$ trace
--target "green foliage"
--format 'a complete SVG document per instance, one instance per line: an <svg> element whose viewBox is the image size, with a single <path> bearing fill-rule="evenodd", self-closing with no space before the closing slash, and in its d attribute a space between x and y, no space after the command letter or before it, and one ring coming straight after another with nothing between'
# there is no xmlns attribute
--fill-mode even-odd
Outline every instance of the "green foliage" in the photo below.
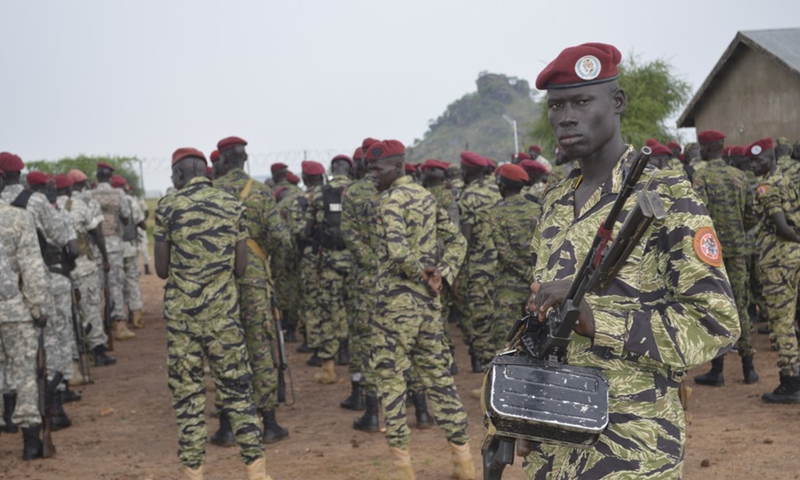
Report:
<svg viewBox="0 0 800 480"><path fill-rule="evenodd" d="M666 125L666 121L679 111L689 100L691 89L688 83L675 76L672 72L672 66L664 60L657 60L650 62L642 62L637 55L631 54L620 66L620 85L627 93L627 108L621 119L621 131L625 141L636 146L644 145L647 138L655 138L664 143L676 138L676 132ZM531 133L533 140L542 146L544 152L553 152L557 144L547 117L546 96L539 98L540 114L535 123Z"/></svg>
<svg viewBox="0 0 800 480"><path fill-rule="evenodd" d="M78 169L87 175L91 182L95 176L96 166L98 162L104 162L113 166L115 174L123 176L127 180L130 185L136 186L136 194L140 195L143 193L140 188L139 177L136 172L139 160L135 157L121 157L91 156L79 155L81 156L63 158L57 161L47 161L43 160L35 161L26 161L26 169L40 171L49 174L53 174L66 173L73 169Z"/></svg>

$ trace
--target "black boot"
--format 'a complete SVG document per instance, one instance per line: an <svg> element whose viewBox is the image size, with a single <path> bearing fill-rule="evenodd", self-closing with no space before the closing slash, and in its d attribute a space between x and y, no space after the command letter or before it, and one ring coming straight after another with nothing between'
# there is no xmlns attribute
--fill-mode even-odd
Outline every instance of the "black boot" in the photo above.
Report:
<svg viewBox="0 0 800 480"><path fill-rule="evenodd" d="M63 392L57 391L53 393L50 414L50 427L52 431L62 430L71 426L71 421L66 414L63 407Z"/></svg>
<svg viewBox="0 0 800 480"><path fill-rule="evenodd" d="M223 447L232 447L236 445L230 421L227 413L221 412L219 417L219 430L212 436L210 440L212 444Z"/></svg>
<svg viewBox="0 0 800 480"><path fill-rule="evenodd" d="M105 346L101 344L94 347L93 351L95 359L95 366L98 367L113 365L116 363L117 359L106 354L106 350Z"/></svg>
<svg viewBox="0 0 800 480"><path fill-rule="evenodd" d="M428 412L425 392L418 392L416 393L412 393L411 395L415 409L415 411L417 422L416 428L421 429L428 429L434 426L435 422Z"/></svg>
<svg viewBox="0 0 800 480"><path fill-rule="evenodd" d="M351 393L347 398L340 403L340 407L345 409L357 411L361 411L365 409L363 390L359 381L351 381Z"/></svg>
<svg viewBox="0 0 800 480"><path fill-rule="evenodd" d="M39 437L41 426L34 426L36 427L23 428L23 460L27 461L39 458L42 458L43 452L43 444Z"/></svg>
<svg viewBox="0 0 800 480"><path fill-rule="evenodd" d="M70 389L68 380L64 380L63 385L64 383L65 389L62 394L63 403L69 403L79 401L81 400L81 394L74 391Z"/></svg>
<svg viewBox="0 0 800 480"><path fill-rule="evenodd" d="M471 364L472 372L475 373L482 373L483 371L483 366L477 353L475 352L471 352L470 354L471 360Z"/></svg>
<svg viewBox="0 0 800 480"><path fill-rule="evenodd" d="M458 374L458 367L456 363L455 357L455 353L454 349L451 349L451 360L450 371L451 375L455 375Z"/></svg>
<svg viewBox="0 0 800 480"><path fill-rule="evenodd" d="M296 348L296 352L301 353L311 353L315 351L309 347L308 348L307 340L304 338L303 342Z"/></svg>
<svg viewBox="0 0 800 480"><path fill-rule="evenodd" d="M315 367L321 367L322 365L323 360L317 355L317 352L318 351L314 350L312 356L306 361L307 365Z"/></svg>
<svg viewBox="0 0 800 480"><path fill-rule="evenodd" d="M282 428L277 422L274 409L265 411L262 415L264 426L264 431L262 441L267 444L275 443L288 437L289 433L287 429Z"/></svg>
<svg viewBox="0 0 800 480"><path fill-rule="evenodd" d="M288 324L286 326L286 334L283 340L287 343L297 343L298 341L296 330L296 325ZM288 318L288 310L283 310L282 313L284 319Z"/></svg>
<svg viewBox="0 0 800 480"><path fill-rule="evenodd" d="M795 404L800 403L800 376L789 376L781 373L780 376L780 384L773 392L762 395L762 400L768 403L789 404Z"/></svg>
<svg viewBox="0 0 800 480"><path fill-rule="evenodd" d="M365 404L366 410L363 416L355 420L353 424L353 429L369 432L376 432L379 430L378 409L378 399L376 393L367 393L365 396Z"/></svg>
<svg viewBox="0 0 800 480"><path fill-rule="evenodd" d="M150 272L149 264L146 263L144 266L144 274L147 275L151 275L151 270Z"/></svg>
<svg viewBox="0 0 800 480"><path fill-rule="evenodd" d="M711 360L712 367L710 371L704 374L699 375L695 377L695 383L702 385L713 386L720 387L724 385L723 369L724 367L724 355Z"/></svg>
<svg viewBox="0 0 800 480"><path fill-rule="evenodd" d="M17 398L16 393L12 393L8 394L3 394L4 409L3 412L3 419L5 423L5 432L14 434L18 432L19 429L17 425L12 422L12 416L14 412Z"/></svg>
<svg viewBox="0 0 800 480"><path fill-rule="evenodd" d="M337 365L346 366L350 364L350 356L348 348L348 340L341 340L339 348L337 358Z"/></svg>
<svg viewBox="0 0 800 480"><path fill-rule="evenodd" d="M759 378L758 374L754 371L753 359L752 355L748 356L741 357L745 384L753 384L758 382Z"/></svg>

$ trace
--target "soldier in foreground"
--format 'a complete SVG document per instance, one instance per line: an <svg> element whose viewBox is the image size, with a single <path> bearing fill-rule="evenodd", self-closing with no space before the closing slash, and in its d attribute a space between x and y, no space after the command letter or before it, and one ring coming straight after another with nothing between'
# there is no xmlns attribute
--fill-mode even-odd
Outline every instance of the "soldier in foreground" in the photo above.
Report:
<svg viewBox="0 0 800 480"><path fill-rule="evenodd" d="M519 442L518 452L526 456L523 466L529 478L571 479L652 478L681 478L686 439L684 415L677 391L686 371L727 351L739 335L736 308L722 262L721 250L707 210L684 177L671 171L646 170L640 183L656 193L667 213L663 219L654 221L606 292L587 294L580 306L581 314L567 351L567 364L601 369L609 381L609 424L593 447L577 448L541 443ZM558 141L568 157L578 161L579 167L545 196L542 215L531 246L534 254L533 285L527 308L543 319L548 310L561 304L602 220L606 218L620 187L628 158L634 157L633 148L623 142L619 121L628 101L618 82L619 51L611 45L592 43L566 49L538 75L536 89L547 90L548 119ZM636 199L633 195L623 211L630 211Z"/></svg>
<svg viewBox="0 0 800 480"><path fill-rule="evenodd" d="M166 279L164 303L167 331L168 365L168 383L173 395L173 406L178 420L179 456L186 479L202 480L206 436L203 358L207 359L217 391L222 400L223 414L229 418L250 480L271 480L266 473L260 426L252 396L250 367L248 362L243 329L240 321L238 291L235 277L243 277L247 266L247 229L244 220L244 209L236 198L212 187L206 176L206 161L202 152L192 148L180 148L172 156L172 177L176 192L161 199L156 210L154 237L155 270L159 278Z"/></svg>

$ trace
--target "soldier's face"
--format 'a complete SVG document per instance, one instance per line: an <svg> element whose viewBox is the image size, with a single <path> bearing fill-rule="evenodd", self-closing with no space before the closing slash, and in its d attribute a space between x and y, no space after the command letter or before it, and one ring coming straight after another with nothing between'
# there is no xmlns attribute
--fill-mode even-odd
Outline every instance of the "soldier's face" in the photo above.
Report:
<svg viewBox="0 0 800 480"><path fill-rule="evenodd" d="M775 162L773 149L767 149L769 150L764 150L756 157L751 160L751 168L754 174L758 176L763 176L772 170L773 165Z"/></svg>
<svg viewBox="0 0 800 480"><path fill-rule="evenodd" d="M369 172L374 183L378 191L386 191L400 175L400 173L403 168L403 162L401 158L394 157L396 158L381 159L369 163Z"/></svg>

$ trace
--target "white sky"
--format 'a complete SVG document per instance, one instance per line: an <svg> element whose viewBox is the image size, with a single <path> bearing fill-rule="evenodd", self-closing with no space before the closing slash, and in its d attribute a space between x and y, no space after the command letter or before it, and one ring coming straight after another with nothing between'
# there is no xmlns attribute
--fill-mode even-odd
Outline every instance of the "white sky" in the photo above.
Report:
<svg viewBox="0 0 800 480"><path fill-rule="evenodd" d="M335 153L351 154L364 137L395 138L409 144L424 134L429 120L438 117L450 102L475 89L477 74L484 70L524 78L533 83L540 70L564 48L590 41L612 43L626 55L634 50L643 60L666 59L696 90L739 30L800 27L800 2L795 0L661 1L481 1L475 0L333 1L87 0L4 0L0 5L0 149L18 153L24 160L55 159L81 154L137 156L144 159L146 188L164 190L169 184L169 156L178 147L193 146L209 153L220 138L235 134L249 141L252 174L266 174L270 163L281 160L297 170L305 149L310 158Z"/></svg>

